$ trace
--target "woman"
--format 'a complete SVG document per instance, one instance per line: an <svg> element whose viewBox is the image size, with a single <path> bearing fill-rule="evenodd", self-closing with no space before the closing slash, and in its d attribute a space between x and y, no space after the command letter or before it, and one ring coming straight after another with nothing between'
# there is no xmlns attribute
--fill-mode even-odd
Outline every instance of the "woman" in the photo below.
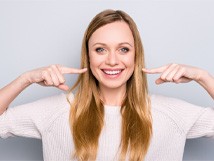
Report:
<svg viewBox="0 0 214 161"><path fill-rule="evenodd" d="M23 74L11 83L0 90L0 137L5 138L12 136L22 136L42 139L44 160L98 160L105 161L114 160L130 160L134 161L138 160L157 161L180 161L182 158L186 138L194 138L204 136L214 136L214 111L210 108L202 108L174 98L167 98L162 96L148 95L146 73L153 74L160 73L160 77L155 83L160 84L166 82L185 83L193 80L201 85L214 99L214 78L204 70L184 65L172 64L151 70L145 69L143 49L139 33L135 24L129 15L121 11L105 10L97 15L90 23L85 33L82 46L81 69L75 69L57 65L36 69ZM69 88L65 83L64 74L72 74L79 73L80 75L76 83L67 95L63 94L47 98L13 108L6 109L9 105L25 88L34 83L37 83L44 86L53 86L68 92ZM75 95L71 94L76 88Z"/></svg>

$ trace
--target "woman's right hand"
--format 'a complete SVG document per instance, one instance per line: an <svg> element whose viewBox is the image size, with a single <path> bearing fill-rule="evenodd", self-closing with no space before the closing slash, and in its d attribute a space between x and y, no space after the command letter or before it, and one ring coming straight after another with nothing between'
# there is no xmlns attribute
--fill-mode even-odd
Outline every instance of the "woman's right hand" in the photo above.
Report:
<svg viewBox="0 0 214 161"><path fill-rule="evenodd" d="M79 74L83 73L87 71L87 68L79 69L72 68L66 67L59 65L51 65L47 67L44 67L32 70L33 71L29 71L23 74L23 76L29 85L35 83L37 83L43 86L51 86L56 87L62 90L68 90L69 88L65 83L64 73L65 74Z"/></svg>
<svg viewBox="0 0 214 161"><path fill-rule="evenodd" d="M53 86L65 91L69 89L69 88L65 83L65 79L63 75L66 74L79 74L83 73L87 71L87 68L81 69L77 69L66 67L59 65L51 65L49 66L36 69L26 72L10 83L4 87L0 89L0 116L7 109L10 104L25 88L34 83L37 83L43 86Z"/></svg>

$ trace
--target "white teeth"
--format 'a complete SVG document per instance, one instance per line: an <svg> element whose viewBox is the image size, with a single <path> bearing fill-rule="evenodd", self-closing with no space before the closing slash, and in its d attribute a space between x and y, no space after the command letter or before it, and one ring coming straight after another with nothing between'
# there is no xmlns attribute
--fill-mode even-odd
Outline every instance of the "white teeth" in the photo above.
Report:
<svg viewBox="0 0 214 161"><path fill-rule="evenodd" d="M105 73L109 75L114 75L118 74L123 70L119 70L111 71L113 70L110 71L104 70L104 74Z"/></svg>

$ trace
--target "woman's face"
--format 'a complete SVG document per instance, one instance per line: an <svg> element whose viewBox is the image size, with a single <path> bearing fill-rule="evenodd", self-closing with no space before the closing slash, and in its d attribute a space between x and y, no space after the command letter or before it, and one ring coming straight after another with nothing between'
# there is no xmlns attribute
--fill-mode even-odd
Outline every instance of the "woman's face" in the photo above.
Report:
<svg viewBox="0 0 214 161"><path fill-rule="evenodd" d="M134 39L131 31L128 25L123 21L118 21L106 25L98 29L93 33L88 42L89 52L90 68L94 76L95 76L99 83L100 88L104 87L107 88L114 88L126 87L126 83L127 81L133 73L134 69L135 50L134 45Z"/></svg>

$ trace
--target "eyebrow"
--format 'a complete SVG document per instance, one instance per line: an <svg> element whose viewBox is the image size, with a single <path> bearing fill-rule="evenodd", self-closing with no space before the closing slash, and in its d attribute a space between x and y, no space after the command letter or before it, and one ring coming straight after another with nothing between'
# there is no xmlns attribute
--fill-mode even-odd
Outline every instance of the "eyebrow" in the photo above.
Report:
<svg viewBox="0 0 214 161"><path fill-rule="evenodd" d="M132 47L134 46L127 42L121 42L123 43L119 43L118 45L122 45L126 44ZM108 46L104 43L96 43L91 46L99 45Z"/></svg>

